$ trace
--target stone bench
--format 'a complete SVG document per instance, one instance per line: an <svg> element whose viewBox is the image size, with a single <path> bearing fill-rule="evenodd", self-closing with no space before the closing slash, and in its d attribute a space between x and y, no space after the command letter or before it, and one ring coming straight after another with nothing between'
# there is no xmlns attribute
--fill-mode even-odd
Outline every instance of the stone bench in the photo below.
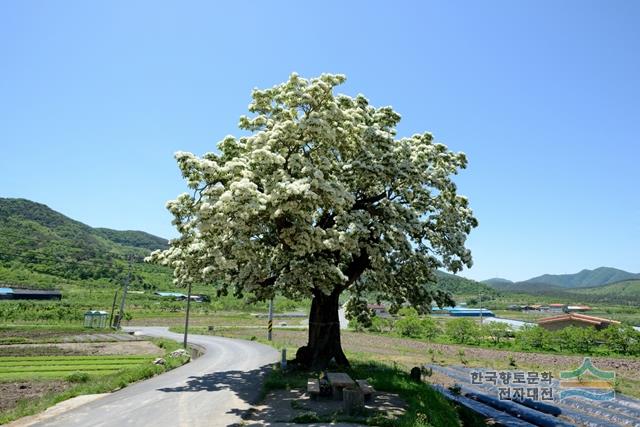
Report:
<svg viewBox="0 0 640 427"><path fill-rule="evenodd" d="M317 398L320 394L320 384L318 379L312 378L308 378L307 383L307 392L310 396L313 399L317 399Z"/></svg>
<svg viewBox="0 0 640 427"><path fill-rule="evenodd" d="M362 392L364 396L364 401L369 401L371 398L374 391L374 389L366 380L362 379L359 379L355 381Z"/></svg>

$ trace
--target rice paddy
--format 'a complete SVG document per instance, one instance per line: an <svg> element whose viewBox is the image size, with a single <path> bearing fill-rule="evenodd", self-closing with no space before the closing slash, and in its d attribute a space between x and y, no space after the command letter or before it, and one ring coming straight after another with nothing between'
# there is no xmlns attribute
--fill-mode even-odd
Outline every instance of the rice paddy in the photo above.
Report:
<svg viewBox="0 0 640 427"><path fill-rule="evenodd" d="M153 356L141 355L133 355L131 356L28 356L24 357L14 356L0 357L0 381L34 379L38 378L47 379L64 378L75 372L84 372L91 375L105 375L153 361Z"/></svg>

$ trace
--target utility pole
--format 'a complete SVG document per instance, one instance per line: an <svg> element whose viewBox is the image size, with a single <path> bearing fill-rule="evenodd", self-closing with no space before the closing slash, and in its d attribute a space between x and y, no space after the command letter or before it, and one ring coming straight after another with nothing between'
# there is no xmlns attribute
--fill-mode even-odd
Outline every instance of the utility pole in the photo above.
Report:
<svg viewBox="0 0 640 427"><path fill-rule="evenodd" d="M272 297L269 302L269 306L268 325L268 341L272 341L273 318L273 297Z"/></svg>
<svg viewBox="0 0 640 427"><path fill-rule="evenodd" d="M480 325L484 324L483 323L483 317L482 300L482 293L480 292L479 296L480 314Z"/></svg>
<svg viewBox="0 0 640 427"><path fill-rule="evenodd" d="M110 328L113 327L113 321L116 303L117 301L118 289L116 289L114 294L114 298L113 300L111 313L109 322L109 326Z"/></svg>
<svg viewBox="0 0 640 427"><path fill-rule="evenodd" d="M189 324L190 307L191 299L192 283L189 280L188 289L187 306L186 310L185 325L183 343L183 347L186 351L187 349L188 330Z"/></svg>
<svg viewBox="0 0 640 427"><path fill-rule="evenodd" d="M126 277L124 285L123 294L120 306L119 313L115 327L116 329L120 329L122 319L124 316L124 311L127 293L131 275L132 257L133 256L129 255L129 259L128 272Z"/></svg>

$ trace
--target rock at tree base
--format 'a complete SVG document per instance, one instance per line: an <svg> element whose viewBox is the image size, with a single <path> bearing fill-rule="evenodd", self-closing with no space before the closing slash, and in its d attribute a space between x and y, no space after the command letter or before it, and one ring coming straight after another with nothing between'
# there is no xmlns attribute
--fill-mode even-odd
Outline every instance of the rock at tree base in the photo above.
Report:
<svg viewBox="0 0 640 427"><path fill-rule="evenodd" d="M413 381L417 382L421 382L421 375L422 373L420 368L418 367L413 367L410 372L410 379Z"/></svg>

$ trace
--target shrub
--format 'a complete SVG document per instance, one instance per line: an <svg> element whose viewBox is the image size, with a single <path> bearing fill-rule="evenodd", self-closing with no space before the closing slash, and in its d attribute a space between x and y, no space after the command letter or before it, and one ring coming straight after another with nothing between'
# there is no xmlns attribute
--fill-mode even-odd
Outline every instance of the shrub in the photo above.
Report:
<svg viewBox="0 0 640 427"><path fill-rule="evenodd" d="M425 338L431 340L435 338L440 333L440 329L436 321L428 317L424 318L420 318L416 310L412 308L404 308L398 313L402 315L402 318L396 321L394 327L396 331L400 336L414 338Z"/></svg>
<svg viewBox="0 0 640 427"><path fill-rule="evenodd" d="M532 350L547 350L551 349L552 345L551 333L547 330L538 326L526 326L516 333L516 341L521 348Z"/></svg>
<svg viewBox="0 0 640 427"><path fill-rule="evenodd" d="M593 327L581 327L569 326L559 331L555 334L555 338L563 349L567 349L574 352L584 354L590 354L592 350L597 344L598 333Z"/></svg>
<svg viewBox="0 0 640 427"><path fill-rule="evenodd" d="M489 338L493 345L498 345L507 338L512 335L512 331L509 325L505 323L499 322L486 322L482 327L482 335Z"/></svg>
<svg viewBox="0 0 640 427"><path fill-rule="evenodd" d="M74 383L85 383L89 381L90 377L89 373L83 372L74 372L65 377L66 381Z"/></svg>
<svg viewBox="0 0 640 427"><path fill-rule="evenodd" d="M310 411L301 414L295 417L291 420L291 422L296 423L315 423L320 421L320 418L317 413Z"/></svg>
<svg viewBox="0 0 640 427"><path fill-rule="evenodd" d="M478 342L481 334L479 325L474 320L463 318L451 320L446 323L446 332L449 338L453 341L460 344L473 344Z"/></svg>
<svg viewBox="0 0 640 427"><path fill-rule="evenodd" d="M400 336L412 338L420 338L422 335L422 329L420 320L417 315L415 316L410 316L404 317L395 322L395 330Z"/></svg>
<svg viewBox="0 0 640 427"><path fill-rule="evenodd" d="M640 332L636 331L631 325L610 325L610 326L602 330L599 335L600 340L602 340L607 349L620 354L635 355L640 355Z"/></svg>

